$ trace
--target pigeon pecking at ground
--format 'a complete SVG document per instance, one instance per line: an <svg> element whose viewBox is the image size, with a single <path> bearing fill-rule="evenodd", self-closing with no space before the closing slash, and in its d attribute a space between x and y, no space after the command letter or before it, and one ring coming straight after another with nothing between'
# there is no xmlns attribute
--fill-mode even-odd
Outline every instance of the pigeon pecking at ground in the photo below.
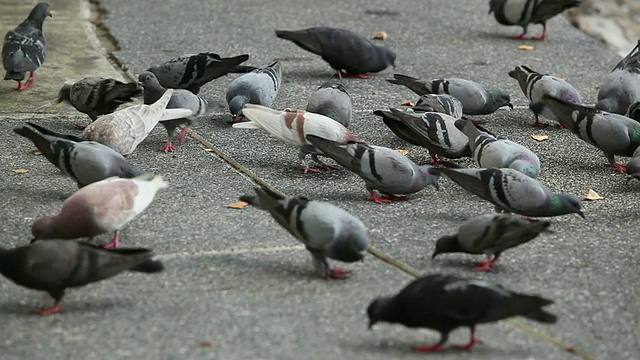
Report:
<svg viewBox="0 0 640 360"><path fill-rule="evenodd" d="M627 113L630 106L637 101L640 101L640 38L637 44L614 68L608 75L604 82L600 85L597 98L596 109L618 114L623 114Z"/></svg>
<svg viewBox="0 0 640 360"><path fill-rule="evenodd" d="M315 201L302 197L284 197L266 189L260 188L255 188L256 195L244 195L239 199L256 207L269 212L276 221L292 235L302 242L311 254L316 272L321 276L327 279L346 279L352 271L340 268L330 268L327 258L349 263L363 260L365 253L370 242L365 225L357 218L348 212L334 205L325 202Z"/></svg>
<svg viewBox="0 0 640 360"><path fill-rule="evenodd" d="M254 70L235 79L229 86L226 93L226 99L231 113L234 117L234 123L242 120L243 110L246 104L252 104L270 107L273 103L280 89L282 82L282 66L280 62L276 61L266 67Z"/></svg>
<svg viewBox="0 0 640 360"><path fill-rule="evenodd" d="M496 284L484 281L441 274L432 274L420 278L410 283L395 296L380 297L373 300L368 307L369 328L379 322L398 323L411 328L428 328L440 332L440 339L437 344L412 347L415 352L435 352L444 351L443 345L447 342L450 332L459 327L469 327L471 332L469 344L454 346L462 350L471 350L475 344L483 344L475 336L477 324L489 323L516 316L522 316L538 322L551 324L557 322L557 317L542 309L554 302L539 296L516 293Z"/></svg>
<svg viewBox="0 0 640 360"><path fill-rule="evenodd" d="M490 6L489 14L494 13L495 18L501 25L517 25L523 28L522 33L511 37L515 39L524 39L527 29L530 24L541 24L543 27L543 32L540 36L531 38L534 40L545 40L547 37L547 27L546 22L553 17L561 13L565 10L579 5L582 0L490 0L489 4Z"/></svg>
<svg viewBox="0 0 640 360"><path fill-rule="evenodd" d="M14 80L18 82L16 90L24 90L32 88L35 82L35 71L41 66L45 59L46 53L46 44L43 32L43 23L47 16L51 17L50 5L42 2L35 5L26 19L14 29L7 32L4 39L2 50L3 67L6 71L4 78L6 80ZM27 72L31 72L27 81L23 86L22 82Z"/></svg>
<svg viewBox="0 0 640 360"><path fill-rule="evenodd" d="M306 108L307 112L315 113L326 116L338 122L346 127L350 125L353 109L351 97L346 87L341 81L331 80L321 85L312 95L309 99Z"/></svg>

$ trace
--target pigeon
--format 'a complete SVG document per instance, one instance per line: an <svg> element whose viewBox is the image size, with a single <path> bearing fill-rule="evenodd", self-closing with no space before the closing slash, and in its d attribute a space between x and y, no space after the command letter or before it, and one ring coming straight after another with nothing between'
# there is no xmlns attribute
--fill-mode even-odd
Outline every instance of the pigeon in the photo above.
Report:
<svg viewBox="0 0 640 360"><path fill-rule="evenodd" d="M626 173L628 174L627 183L628 184L630 180L635 179L640 180L640 146L634 152L632 157L626 165Z"/></svg>
<svg viewBox="0 0 640 360"><path fill-rule="evenodd" d="M374 114L383 118L383 122L400 138L414 145L424 147L428 149L432 159L431 163L437 163L440 161L439 156L443 156L451 159L455 159L463 157L470 157L472 154L469 145L469 141L466 135L455 126L456 119L448 115L442 113L430 112L419 113L407 112L393 108L388 111L384 110L375 110Z"/></svg>
<svg viewBox="0 0 640 360"><path fill-rule="evenodd" d="M77 110L89 116L93 123L99 116L112 113L121 105L130 102L135 98L143 94L137 83L125 83L115 79L96 77L86 77L72 84L64 84L59 91L57 103L66 102L70 104Z"/></svg>
<svg viewBox="0 0 640 360"><path fill-rule="evenodd" d="M283 39L291 41L303 49L320 56L325 61L335 70L340 77L353 77L367 79L374 77L366 74L379 72L391 65L395 68L396 53L385 47L375 45L368 39L356 33L345 29L325 27L313 27L306 29L294 31L275 30L276 36Z"/></svg>
<svg viewBox="0 0 640 360"><path fill-rule="evenodd" d="M521 64L507 74L517 80L524 94L530 102L530 109L535 109L534 114L535 119L534 126L544 127L546 124L541 123L538 117L541 115L546 118L559 122L553 113L542 101L542 96L547 95L559 98L571 103L578 104L582 104L582 98L579 92L573 86L561 79L554 76L541 74Z"/></svg>
<svg viewBox="0 0 640 360"><path fill-rule="evenodd" d="M432 167L427 165L419 166L398 151L385 147L369 145L362 142L351 141L344 143L334 141L313 135L307 135L306 139L323 152L325 156L329 156L341 165L355 173L363 179L370 196L368 200L379 204L390 203L394 200L404 201L409 199L405 196L400 196L395 194L409 194L417 192L430 184L439 189L438 182L439 176L430 174L428 170ZM378 190L383 196L379 198L374 190Z"/></svg>
<svg viewBox="0 0 640 360"><path fill-rule="evenodd" d="M432 258L440 254L449 253L486 254L489 260L478 264L472 271L492 271L502 252L530 241L543 232L552 232L548 229L551 223L547 221L526 219L509 214L485 214L467 220L459 228L457 234L444 236L437 240Z"/></svg>
<svg viewBox="0 0 640 360"><path fill-rule="evenodd" d="M166 88L182 89L186 89L196 94L200 92L200 87L209 82L224 75L237 72L242 73L254 70L255 67L239 65L249 59L249 55L245 54L229 58L221 58L218 54L212 53L200 53L198 54L188 54L173 58L158 66L153 66L145 70L151 72L155 75L162 86Z"/></svg>
<svg viewBox="0 0 640 360"><path fill-rule="evenodd" d="M18 84L15 90L24 90L32 88L35 82L35 71L41 66L45 59L46 53L46 45L42 27L44 21L47 16L52 17L49 4L42 2L35 5L25 20L14 29L7 32L4 39L2 51L3 66L6 72L3 80L16 80ZM27 81L23 86L22 81L27 71L31 73Z"/></svg>
<svg viewBox="0 0 640 360"><path fill-rule="evenodd" d="M67 288L79 287L115 276L124 271L132 271L146 273L154 273L161 272L164 268L163 263L152 259L153 254L150 249L138 248L104 249L87 243L59 240L38 241L31 244L10 249L0 249L0 273L18 285L31 289L45 291L54 299L55 303L50 307L35 310L38 314L47 315L64 312L60 304Z"/></svg>
<svg viewBox="0 0 640 360"><path fill-rule="evenodd" d="M614 68L609 74L599 89L595 108L601 110L622 115L626 113L631 105L637 101L640 101L640 39L637 44Z"/></svg>
<svg viewBox="0 0 640 360"><path fill-rule="evenodd" d="M524 146L513 141L501 138L497 138L491 134L481 130L469 120L457 120L455 126L462 130L468 138L470 148L474 159L481 168L510 168L518 171L530 177L535 179L541 171L539 158L536 154Z"/></svg>
<svg viewBox="0 0 640 360"><path fill-rule="evenodd" d="M531 38L534 40L545 40L547 37L547 29L546 22L553 17L561 13L565 10L579 5L582 0L490 0L489 4L490 6L489 14L494 13L495 18L500 24L509 26L514 25L522 26L523 30L521 34L512 36L513 39L524 39L529 24L541 24L543 27L543 32L540 36Z"/></svg>
<svg viewBox="0 0 640 360"><path fill-rule="evenodd" d="M319 168L332 169L337 167L326 164L316 156L324 154L304 137L309 134L315 135L340 142L357 141L356 137L345 127L332 119L325 116L294 109L276 110L259 105L247 104L242 114L251 121L233 124L233 128L263 129L276 138L288 144L296 146L300 149L299 158L304 173L311 172L320 172ZM310 168L305 159L307 154L311 154L313 161L318 164L318 168Z"/></svg>
<svg viewBox="0 0 640 360"><path fill-rule="evenodd" d="M457 120L462 118L463 114L463 105L458 99L453 96L445 94L425 94L420 96L419 100L415 104L412 109L416 112L434 112L447 114Z"/></svg>
<svg viewBox="0 0 640 360"><path fill-rule="evenodd" d="M122 155L109 147L94 141L87 141L77 142L58 137L42 134L26 126L19 128L14 128L14 132L32 141L46 159L68 176L77 182L79 188L113 176L125 178L132 178L143 173L132 167ZM37 129L37 125L27 122L27 123Z"/></svg>
<svg viewBox="0 0 640 360"><path fill-rule="evenodd" d="M352 119L352 102L351 97L347 90L346 86L340 81L328 81L321 85L313 94L309 99L307 104L306 111L323 115L328 117L338 122L346 127L348 127Z"/></svg>
<svg viewBox="0 0 640 360"><path fill-rule="evenodd" d="M572 194L558 193L553 191L538 181L516 170L508 168L499 169L495 168L454 168L450 166L443 168L432 168L428 171L433 174L444 174L464 189L495 205L497 211L502 211L514 213L530 217L547 217L564 215L574 213L584 218L584 214L581 210L581 201Z"/></svg>
<svg viewBox="0 0 640 360"><path fill-rule="evenodd" d="M131 179L112 177L88 185L80 189L65 200L59 213L53 216L45 216L36 220L32 226L33 241L51 239L74 239L86 237L90 240L97 235L113 231L114 239L103 247L108 248L116 248L119 244L119 231L129 222L150 205L158 190L169 187L160 175L144 174Z"/></svg>
<svg viewBox="0 0 640 360"><path fill-rule="evenodd" d="M327 258L349 263L363 260L366 251L370 242L366 228L363 222L348 212L332 204L325 202L310 200L304 197L285 197L263 188L255 188L256 195L245 195L240 197L241 200L270 213L275 220L292 235L302 242L311 254L316 272L324 278L344 280L351 274L350 270L336 267L330 268Z"/></svg>
<svg viewBox="0 0 640 360"><path fill-rule="evenodd" d="M516 316L521 316L538 322L551 324L557 322L557 317L542 309L554 302L536 295L530 295L514 292L496 284L481 280L464 278L445 274L431 274L415 280L405 287L395 296L379 297L373 300L367 308L370 329L378 322L398 323L410 328L428 328L440 332L440 339L437 344L412 347L415 352L433 352L444 351L443 345L447 342L449 333L459 327L470 327L471 336L468 344L454 346L463 350L471 350L474 345L483 343L474 336L477 324L494 322Z"/></svg>
<svg viewBox="0 0 640 360"><path fill-rule="evenodd" d="M395 84L404 85L418 95L431 94L447 94L455 97L462 103L464 115L489 115L505 105L513 109L509 94L501 90L488 90L482 85L473 81L459 78L435 79L428 81L400 74L394 74L394 79L387 79L388 82Z"/></svg>
<svg viewBox="0 0 640 360"><path fill-rule="evenodd" d="M640 123L625 116L567 102L563 100L545 95L543 100L559 120L563 124L579 138L603 151L608 161L608 165L614 167L617 172L625 173L625 165L615 161L615 155L631 157L640 144Z"/></svg>
<svg viewBox="0 0 640 360"><path fill-rule="evenodd" d="M202 119L206 114L209 109L209 101L202 97L195 94L188 90L180 89L175 89L167 105L166 109L175 109L180 108L192 110L191 116L160 122L166 129L168 136L167 140L161 151L167 152L176 150L171 140L176 128L181 125L186 125L181 131L177 138L178 142L182 143L186 135L189 131L189 127L195 119ZM150 105L158 101L167 90L159 82L155 75L152 72L146 71L139 74L139 80L144 89L143 101L145 105Z"/></svg>
<svg viewBox="0 0 640 360"><path fill-rule="evenodd" d="M246 104L255 104L270 107L274 101L279 91L282 81L282 64L277 61L264 68L257 69L241 76L232 81L227 90L226 95L226 100L229 106L230 111L234 117L234 121L238 121L243 114L243 109Z"/></svg>

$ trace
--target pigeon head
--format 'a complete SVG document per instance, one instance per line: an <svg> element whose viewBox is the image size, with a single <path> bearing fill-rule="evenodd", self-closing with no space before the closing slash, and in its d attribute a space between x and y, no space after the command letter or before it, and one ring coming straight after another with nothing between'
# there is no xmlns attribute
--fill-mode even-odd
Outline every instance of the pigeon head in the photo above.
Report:
<svg viewBox="0 0 640 360"><path fill-rule="evenodd" d="M140 74L138 78L139 83L146 89L147 88L158 89L163 89L157 78L153 73L149 71L145 71Z"/></svg>
<svg viewBox="0 0 640 360"><path fill-rule="evenodd" d="M56 103L60 103L64 101L69 102L70 102L70 93L72 86L71 84L64 84L59 91L58 96Z"/></svg>
<svg viewBox="0 0 640 360"><path fill-rule="evenodd" d="M349 228L347 237L339 237L326 252L327 257L329 258L347 263L350 263L363 260L369 243L370 241L366 232L366 230L360 229L355 230Z"/></svg>
<svg viewBox="0 0 640 360"><path fill-rule="evenodd" d="M460 246L456 235L450 235L448 236L444 236L438 239L435 245L435 249L432 255L433 260L437 255L447 253L463 252Z"/></svg>
<svg viewBox="0 0 640 360"><path fill-rule="evenodd" d="M517 66L512 70L508 72L508 75L512 78L520 82L525 82L528 75L533 72L532 70L523 65L519 66Z"/></svg>
<svg viewBox="0 0 640 360"><path fill-rule="evenodd" d="M424 186L432 185L438 190L440 190L438 182L440 177L439 173L435 171L429 171L434 168L433 167L429 165L421 165L423 166L418 166L418 168L421 173Z"/></svg>
<svg viewBox="0 0 640 360"><path fill-rule="evenodd" d="M392 303L393 297L380 297L373 300L367 308L367 312L369 319L368 329L372 329L373 325L380 321L386 321L390 322L394 319Z"/></svg>
<svg viewBox="0 0 640 360"><path fill-rule="evenodd" d="M396 55L391 49L384 47L380 47L381 53L385 60L386 60L385 63L391 64L395 70L395 65Z"/></svg>
<svg viewBox="0 0 640 360"><path fill-rule="evenodd" d="M505 106L509 106L513 110L513 106L510 100L510 95L507 93L501 90L490 90L489 94L496 108L499 108Z"/></svg>
<svg viewBox="0 0 640 360"><path fill-rule="evenodd" d="M52 17L49 4L42 2L39 3L33 8L28 16L27 20L32 23L41 30L42 28L42 24L47 16Z"/></svg>
<svg viewBox="0 0 640 360"><path fill-rule="evenodd" d="M56 223L54 217L50 216L43 216L35 221L33 225L31 230L35 240L56 238L57 236Z"/></svg>
<svg viewBox="0 0 640 360"><path fill-rule="evenodd" d="M237 95L230 101L229 102L229 109L232 114L237 117L238 116L242 115L242 110L248 101L247 98L241 95Z"/></svg>
<svg viewBox="0 0 640 360"><path fill-rule="evenodd" d="M583 219L585 218L584 214L581 209L581 202L576 196L569 194L554 194L551 200L551 215L561 215L575 213L582 217Z"/></svg>

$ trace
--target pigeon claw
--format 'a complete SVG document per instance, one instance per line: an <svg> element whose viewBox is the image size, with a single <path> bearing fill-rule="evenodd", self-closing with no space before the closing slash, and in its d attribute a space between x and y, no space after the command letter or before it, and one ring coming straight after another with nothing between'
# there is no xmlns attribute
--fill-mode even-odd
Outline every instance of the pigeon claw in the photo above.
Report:
<svg viewBox="0 0 640 360"><path fill-rule="evenodd" d="M119 245L119 231L116 231L113 239L112 242L109 243L104 245L103 248L106 249L114 249L118 247Z"/></svg>
<svg viewBox="0 0 640 360"><path fill-rule="evenodd" d="M493 271L493 263L490 261L484 261L486 262L482 262L478 263L478 265L472 268L472 271Z"/></svg>
<svg viewBox="0 0 640 360"><path fill-rule="evenodd" d="M176 149L172 142L171 141L167 141L164 146L159 150L162 151L166 153L175 151Z"/></svg>
<svg viewBox="0 0 640 360"><path fill-rule="evenodd" d="M321 164L317 165L317 168L329 170L341 170L342 168L338 166L325 164Z"/></svg>
<svg viewBox="0 0 640 360"><path fill-rule="evenodd" d="M514 35L510 37L513 39L524 39L525 37L526 32L524 30L521 34L517 35Z"/></svg>
<svg viewBox="0 0 640 360"><path fill-rule="evenodd" d="M475 345L483 345L484 343L480 340L474 337L475 338L472 338L468 344L460 345L451 345L454 347L461 350L466 351L470 351L473 347Z"/></svg>
<svg viewBox="0 0 640 360"><path fill-rule="evenodd" d="M535 127L543 127L541 128L547 127L547 124L541 122L537 119L536 119L533 125Z"/></svg>
<svg viewBox="0 0 640 360"><path fill-rule="evenodd" d="M393 201L408 201L408 197L406 196L391 194L387 194L381 198L386 199Z"/></svg>
<svg viewBox="0 0 640 360"><path fill-rule="evenodd" d="M348 78L367 79L373 79L374 77L373 75L361 74L350 74L342 72L337 72L332 76L335 77Z"/></svg>
<svg viewBox="0 0 640 360"><path fill-rule="evenodd" d="M416 346L412 347L412 350L416 352L424 353L431 352L441 352L445 351L445 348L439 343L437 344L420 346Z"/></svg>
<svg viewBox="0 0 640 360"><path fill-rule="evenodd" d="M58 303L56 302L55 304L50 307L47 308L37 309L33 311L41 315L49 315L57 313L61 313L65 311L60 307Z"/></svg>
<svg viewBox="0 0 640 360"><path fill-rule="evenodd" d="M320 173L320 169L316 168L309 167L303 166L302 169L304 174L311 173Z"/></svg>
<svg viewBox="0 0 640 360"><path fill-rule="evenodd" d="M626 174L626 164L620 163L621 162L617 162L614 164L607 164L607 166L609 166L614 167L616 172L623 174Z"/></svg>
<svg viewBox="0 0 640 360"><path fill-rule="evenodd" d="M372 190L370 193L370 197L366 200L371 201L372 201L379 204L389 203L393 202L391 200L385 197L381 198L376 195Z"/></svg>
<svg viewBox="0 0 640 360"><path fill-rule="evenodd" d="M332 279L342 280L346 280L350 275L352 271L347 269L341 268L335 267L337 268L330 269L326 277L327 280Z"/></svg>
<svg viewBox="0 0 640 360"><path fill-rule="evenodd" d="M16 90L20 91L24 90L27 90L28 88L28 87L24 85L19 81L18 80L18 85L13 89Z"/></svg>

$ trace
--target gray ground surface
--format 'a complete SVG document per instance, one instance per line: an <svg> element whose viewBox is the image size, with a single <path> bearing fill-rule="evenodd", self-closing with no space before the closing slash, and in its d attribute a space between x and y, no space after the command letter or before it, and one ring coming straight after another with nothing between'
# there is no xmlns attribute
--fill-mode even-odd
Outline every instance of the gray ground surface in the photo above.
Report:
<svg viewBox="0 0 640 360"><path fill-rule="evenodd" d="M492 280L519 291L538 293L557 300L552 309L561 319L552 327L521 320L480 327L479 336L487 343L466 354L453 350L437 357L481 359L570 359L576 356L559 348L555 341L580 350L585 358L630 359L638 356L637 325L640 321L637 277L638 231L637 206L631 204L640 186L604 167L605 159L599 151L559 128L534 129L525 99L515 81L505 74L516 65L525 64L537 70L565 77L593 104L599 83L616 62L617 56L558 17L550 22L550 39L545 42L524 42L534 46L534 51L517 50L522 43L505 37L519 30L499 26L487 13L487 3L474 1L390 1L253 1L127 2L107 0L101 4L109 12L104 21L121 46L115 56L134 74L171 57L190 52L213 51L225 56L250 53L248 64L263 66L276 59L283 61L285 83L273 107L303 107L310 93L331 75L330 67L320 59L273 35L273 29L296 29L320 24L347 28L365 35L382 30L390 34L385 44L398 52L397 72L424 77L461 76L510 91L517 109L484 117L486 127L533 149L544 163L540 180L552 187L583 197L591 187L606 199L585 204L586 221L574 215L552 219L554 233L505 254L492 274L472 274L469 269L478 258L461 255L442 256L433 262L430 258L435 238L453 231L467 218L493 210L490 205L458 189L449 179L441 179L441 192L431 188L410 196L411 201L382 206L369 202L361 179L344 170L304 176L297 166L297 151L257 131L230 128L228 113L193 127L199 135L267 182L286 193L329 201L353 212L369 226L375 246L423 273L446 272ZM43 302L41 295L0 281L1 350L4 358L175 358L266 359L335 358L356 359L423 358L408 351L411 345L437 341L437 333L382 324L372 332L366 330L366 305L375 296L396 292L412 277L370 255L364 263L349 266L355 273L347 282L328 282L314 277L308 254L266 214L254 209L232 210L225 207L254 184L191 138L173 154L159 153L165 130L159 127L129 158L134 165L163 174L172 186L158 195L154 204L123 230L123 245L153 247L165 260L167 271L157 276L130 274L67 293L65 314L43 318L26 313ZM31 117L10 106L0 109L6 131L2 133L0 189L7 215L0 223L5 247L27 242L34 218L54 212L76 187L42 158L31 154L32 145L9 131ZM356 110L352 131L368 143L409 150L409 156L418 162L427 160L427 151L402 143L370 112L416 98L410 91L383 81L394 72L391 68L372 80L348 80ZM58 130L73 132L73 124L89 121L65 107L59 117L40 113L35 120ZM204 86L202 94L221 100L233 75ZM41 74L58 74L53 54ZM452 342L467 341L466 330L453 334ZM538 143L529 137L533 134L548 134L549 141ZM395 10L393 15L371 15L367 10ZM77 70L61 77L78 78L87 75ZM30 169L27 174L13 174L15 168ZM0 88L4 100L8 81Z"/></svg>

